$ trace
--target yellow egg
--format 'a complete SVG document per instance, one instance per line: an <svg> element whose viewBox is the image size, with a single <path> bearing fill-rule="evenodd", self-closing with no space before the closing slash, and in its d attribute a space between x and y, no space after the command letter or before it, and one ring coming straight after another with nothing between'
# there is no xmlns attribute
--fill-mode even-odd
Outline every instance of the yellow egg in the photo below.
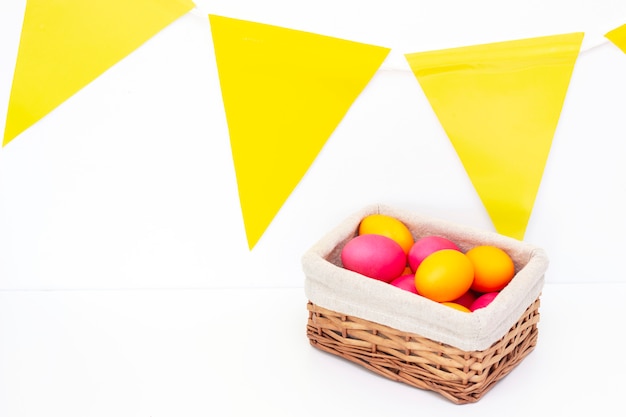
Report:
<svg viewBox="0 0 626 417"><path fill-rule="evenodd" d="M509 255L503 250L497 247L489 245L481 245L473 248L467 251L466 255L473 264L475 273L474 281L472 285L473 290L483 293L498 291L504 288L512 279L515 273L515 267L513 262Z"/></svg>
<svg viewBox="0 0 626 417"><path fill-rule="evenodd" d="M460 311L465 312L471 312L471 310L464 306L454 302L444 302L440 303L442 304Z"/></svg>
<svg viewBox="0 0 626 417"><path fill-rule="evenodd" d="M437 302L445 302L452 301L457 299L467 292L472 284L474 275L473 265L464 253L453 249L445 249L434 252L423 260L418 267L415 273L415 284L418 294Z"/></svg>
<svg viewBox="0 0 626 417"><path fill-rule="evenodd" d="M359 235L372 234L376 234L385 236L397 242L402 248L405 254L407 254L414 243L414 239L408 227L401 221L391 216L382 214L372 214L363 218L360 223L358 233Z"/></svg>

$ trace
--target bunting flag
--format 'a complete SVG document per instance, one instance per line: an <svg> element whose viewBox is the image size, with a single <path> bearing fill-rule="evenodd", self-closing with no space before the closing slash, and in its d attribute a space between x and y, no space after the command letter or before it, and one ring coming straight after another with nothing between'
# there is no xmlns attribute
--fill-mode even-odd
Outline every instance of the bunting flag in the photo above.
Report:
<svg viewBox="0 0 626 417"><path fill-rule="evenodd" d="M404 55L459 157L497 231L502 234L522 240L524 236L541 180L570 80L583 38L583 33L574 33L417 53Z"/></svg>
<svg viewBox="0 0 626 417"><path fill-rule="evenodd" d="M309 168L336 127L384 61L390 49L280 27L224 17L209 15L218 72L238 187L240 202L249 248L253 249L277 213Z"/></svg>
<svg viewBox="0 0 626 417"><path fill-rule="evenodd" d="M175 20L195 7L194 3L188 0L27 0L11 93L9 100L3 145L8 143L109 68L129 54L155 34Z"/></svg>
<svg viewBox="0 0 626 417"><path fill-rule="evenodd" d="M605 34L605 37L613 43L625 53L626 53L626 24L612 30Z"/></svg>

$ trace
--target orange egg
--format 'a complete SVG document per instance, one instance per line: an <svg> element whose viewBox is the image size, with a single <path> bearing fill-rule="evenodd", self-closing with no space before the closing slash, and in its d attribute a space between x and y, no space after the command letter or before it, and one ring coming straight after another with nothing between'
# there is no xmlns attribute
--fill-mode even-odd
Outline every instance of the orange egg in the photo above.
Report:
<svg viewBox="0 0 626 417"><path fill-rule="evenodd" d="M453 249L445 249L434 252L423 260L415 273L415 284L418 294L438 302L446 302L455 300L467 292L472 284L474 276L474 270L471 262L464 253Z"/></svg>
<svg viewBox="0 0 626 417"><path fill-rule="evenodd" d="M372 234L379 234L390 238L398 243L406 254L414 243L414 239L408 227L401 221L391 216L382 214L372 214L363 218L360 223L358 233L359 235Z"/></svg>
<svg viewBox="0 0 626 417"><path fill-rule="evenodd" d="M515 273L515 266L510 256L503 250L495 246L487 245L481 245L468 250L466 253L467 258L472 262L474 269L474 281L471 287L474 290L483 293L498 291L504 288L512 279Z"/></svg>
<svg viewBox="0 0 626 417"><path fill-rule="evenodd" d="M410 267L410 266L407 265L404 270L402 274L400 275L408 275L413 274L413 272Z"/></svg>
<svg viewBox="0 0 626 417"><path fill-rule="evenodd" d="M470 312L472 311L468 308L460 304L453 302L443 302L440 304L442 304L460 311L465 312Z"/></svg>

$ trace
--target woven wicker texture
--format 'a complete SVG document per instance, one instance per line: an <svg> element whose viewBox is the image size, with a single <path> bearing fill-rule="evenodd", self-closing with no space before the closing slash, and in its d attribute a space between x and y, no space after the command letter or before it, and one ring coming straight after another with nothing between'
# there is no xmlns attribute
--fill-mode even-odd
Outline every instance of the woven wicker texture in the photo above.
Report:
<svg viewBox="0 0 626 417"><path fill-rule="evenodd" d="M437 392L456 404L475 403L499 380L508 374L525 357L534 349L538 338L539 306L540 302L538 297L527 309L508 333L486 350L469 352L413 334L399 331L392 328L355 317L348 316L308 303L309 317L307 327L307 335L312 346L356 363L380 375L418 388Z"/></svg>

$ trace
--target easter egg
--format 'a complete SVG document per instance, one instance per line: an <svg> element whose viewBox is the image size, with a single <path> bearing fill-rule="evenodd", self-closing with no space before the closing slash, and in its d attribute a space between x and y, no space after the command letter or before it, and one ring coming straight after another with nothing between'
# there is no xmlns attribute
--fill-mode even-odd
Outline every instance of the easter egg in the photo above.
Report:
<svg viewBox="0 0 626 417"><path fill-rule="evenodd" d="M488 306L499 293L500 292L490 292L481 295L470 305L469 309L472 311Z"/></svg>
<svg viewBox="0 0 626 417"><path fill-rule="evenodd" d="M409 264L412 270L416 271L421 262L429 255L439 250L448 249L460 250L455 243L448 239L440 236L427 236L417 239L410 249L407 255Z"/></svg>
<svg viewBox="0 0 626 417"><path fill-rule="evenodd" d="M473 248L467 251L466 255L472 263L474 268L474 281L472 285L473 290L483 293L498 291L504 288L512 279L515 273L515 267L513 262L509 255L503 250L495 246L487 245L481 245Z"/></svg>
<svg viewBox="0 0 626 417"><path fill-rule="evenodd" d="M422 261L415 273L415 284L418 294L438 302L446 302L454 300L460 297L469 290L472 284L474 273L471 261L460 251L453 249L442 249L431 254Z"/></svg>
<svg viewBox="0 0 626 417"><path fill-rule="evenodd" d="M458 298L451 301L457 304L459 304L469 309L472 303L476 300L477 296L477 295L474 291L470 290L468 291Z"/></svg>
<svg viewBox="0 0 626 417"><path fill-rule="evenodd" d="M341 251L340 257L344 268L381 281L389 282L393 279L401 275L405 268L406 264L406 256L401 246L393 240L385 236L374 234L367 234L354 237L345 244Z"/></svg>
<svg viewBox="0 0 626 417"><path fill-rule="evenodd" d="M454 302L443 302L440 304L442 304L460 311L465 312L471 312L471 310L465 306L462 305Z"/></svg>
<svg viewBox="0 0 626 417"><path fill-rule="evenodd" d="M390 284L397 287L415 294L418 294L415 285L415 281L414 274L410 274L406 274L392 280Z"/></svg>
<svg viewBox="0 0 626 417"><path fill-rule="evenodd" d="M402 222L394 217L382 214L373 214L365 217L360 221L358 232L359 235L372 234L377 234L385 236L397 242L402 248L406 255L414 242L414 239L408 227Z"/></svg>

